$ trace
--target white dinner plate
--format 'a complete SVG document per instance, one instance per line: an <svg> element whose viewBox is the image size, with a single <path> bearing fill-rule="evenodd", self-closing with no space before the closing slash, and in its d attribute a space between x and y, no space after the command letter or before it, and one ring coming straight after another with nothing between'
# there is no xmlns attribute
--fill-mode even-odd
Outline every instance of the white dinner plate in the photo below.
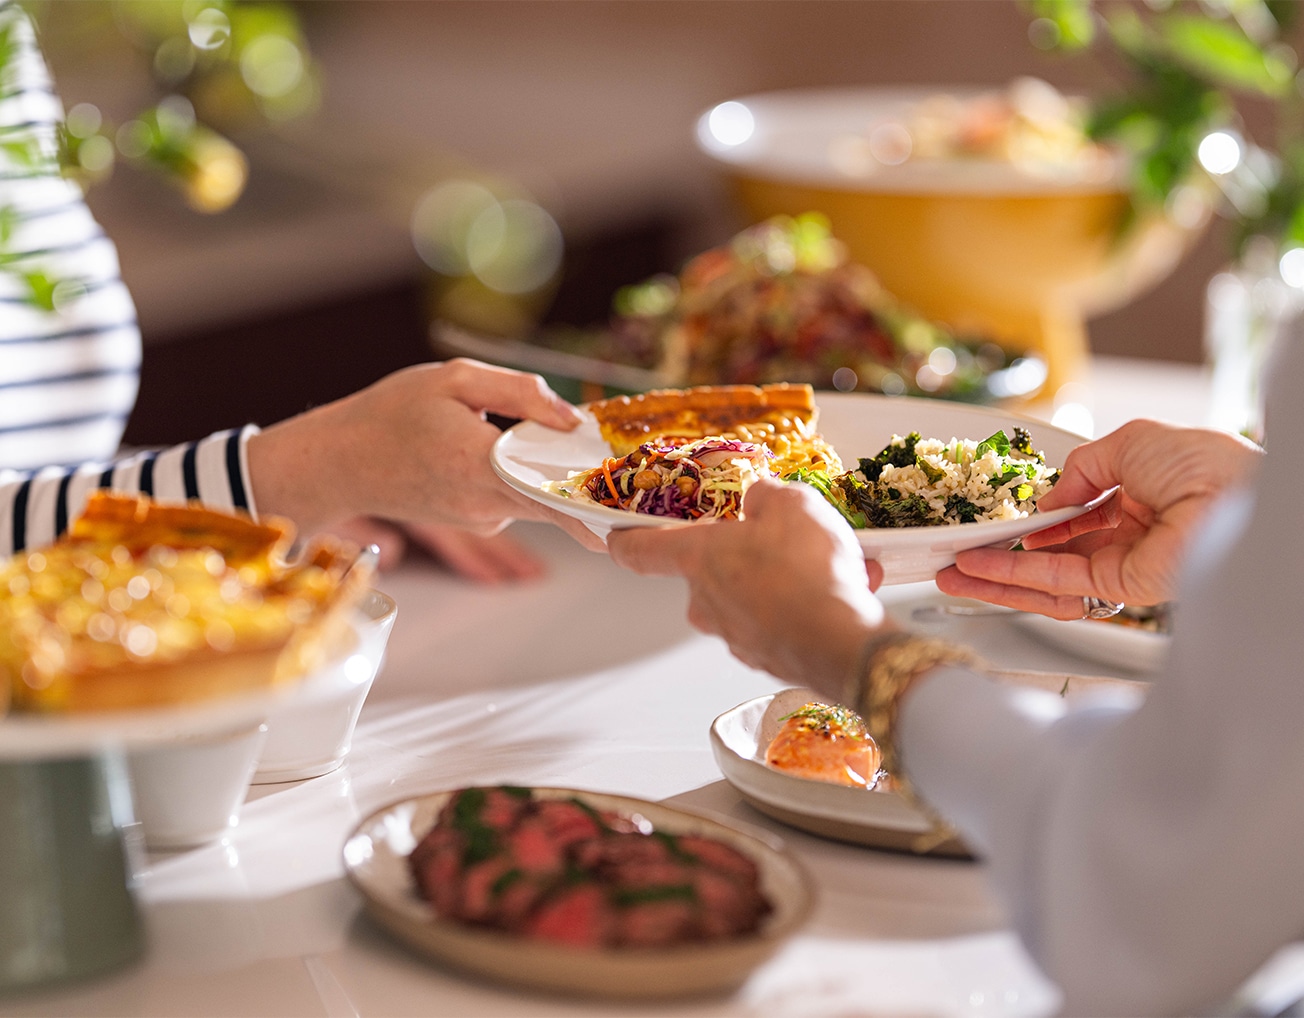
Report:
<svg viewBox="0 0 1304 1018"><path fill-rule="evenodd" d="M534 789L536 797L576 798L595 809L640 815L665 833L705 835L723 841L758 863L762 890L774 908L757 934L665 948L597 949L562 946L478 928L439 918L430 904L418 895L407 858L453 792L444 791L399 801L372 814L355 829L343 847L346 875L363 896L370 915L387 930L429 958L494 981L579 995L638 999L672 997L723 991L738 985L808 918L814 901L811 880L793 855L774 837L762 831L744 831L711 818L637 798L568 789Z"/></svg>
<svg viewBox="0 0 1304 1018"><path fill-rule="evenodd" d="M1035 614L1020 614L1012 617L1018 625L1042 639L1083 658L1137 673L1152 673L1160 670L1165 664L1171 644L1171 636L1166 633L1154 632L1108 620L1084 620L1062 621Z"/></svg>
<svg viewBox="0 0 1304 1018"><path fill-rule="evenodd" d="M819 430L849 467L859 458L875 456L894 435L918 431L924 438L983 440L998 430L1021 426L1030 432L1034 448L1044 451L1049 465L1060 467L1068 453L1084 440L1081 436L1010 411L943 401L867 394L818 392ZM593 468L613 454L591 416L573 432L563 432L525 421L504 432L493 446L492 463L499 476L514 489L543 504L580 520L603 540L612 529L695 525L684 521L622 511L543 490L544 482L565 480L571 472ZM888 585L932 579L939 570L954 562L957 551L988 545L1012 546L1025 535L1083 513L1088 506L1073 506L1014 520L986 521L949 526L855 531L866 557L882 564Z"/></svg>
<svg viewBox="0 0 1304 1018"><path fill-rule="evenodd" d="M717 717L710 728L711 749L725 779L756 809L781 822L813 834L876 848L955 858L971 857L963 842L953 837L934 845L925 837L933 830L929 818L894 791L847 786L800 777L771 768L765 762L766 749L779 730L785 717L809 702L827 699L809 688L792 688L744 702ZM1138 683L1105 678L1044 673L1006 673L995 677L1015 684L1046 689L1071 697L1087 691L1114 690L1129 698L1138 695Z"/></svg>
<svg viewBox="0 0 1304 1018"><path fill-rule="evenodd" d="M335 660L299 681L219 699L157 707L75 714L45 714L12 712L0 718L0 760L57 758L111 749L140 750L227 734L261 724L275 711L297 702L312 704L329 699L356 685L356 670ZM361 616L353 622L354 642L360 639Z"/></svg>

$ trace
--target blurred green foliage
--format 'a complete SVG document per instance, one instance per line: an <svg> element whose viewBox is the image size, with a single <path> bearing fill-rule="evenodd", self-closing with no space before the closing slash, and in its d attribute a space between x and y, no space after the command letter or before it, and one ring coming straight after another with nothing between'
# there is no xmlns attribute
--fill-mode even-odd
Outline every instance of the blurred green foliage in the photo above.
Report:
<svg viewBox="0 0 1304 1018"><path fill-rule="evenodd" d="M1197 2L1104 3L1099 0L1023 0L1034 19L1029 36L1040 48L1068 53L1092 53L1116 71L1121 88L1095 101L1086 129L1095 140L1120 146L1130 157L1133 205L1138 214L1168 205L1180 188L1201 172L1199 146L1213 132L1226 131L1238 140L1242 156L1235 169L1213 176L1224 194L1222 213L1234 223L1238 252L1254 237L1269 237L1280 249L1304 245L1304 104L1297 55L1288 38L1300 12L1299 0L1204 0ZM1274 113L1276 136L1269 142L1247 138L1238 102L1265 102Z"/></svg>
<svg viewBox="0 0 1304 1018"><path fill-rule="evenodd" d="M89 184L107 175L116 159L155 170L179 187L191 207L204 212L220 211L239 198L246 172L244 157L222 131L256 122L281 122L310 112L319 103L320 75L307 47L295 8L285 3L248 0L112 0L90 4L27 0L39 26L46 19L76 20L78 32L62 31L87 48L114 42L127 51L122 57L146 68L153 92L148 105L116 124L97 107L75 106L62 133L60 156L65 173Z"/></svg>
<svg viewBox="0 0 1304 1018"><path fill-rule="evenodd" d="M290 4L249 0L103 0L93 3L70 3L65 0L27 0L22 4L40 33L47 20L60 19L64 36L97 53L107 48L125 51L125 59L144 65L150 87L145 106L115 123L91 102L72 107L58 130L55 148L35 130L7 131L0 140L0 155L10 166L46 173L56 170L86 187L109 175L118 160L154 171L179 188L190 207L202 212L220 212L238 199L247 179L247 163L240 149L218 129L289 120L314 110L320 95L320 75L306 45L297 13ZM76 280L55 280L11 247L17 218L12 207L0 205L0 270L21 282L31 304L50 311L81 291ZM12 21L0 28L0 83L13 88L17 42Z"/></svg>

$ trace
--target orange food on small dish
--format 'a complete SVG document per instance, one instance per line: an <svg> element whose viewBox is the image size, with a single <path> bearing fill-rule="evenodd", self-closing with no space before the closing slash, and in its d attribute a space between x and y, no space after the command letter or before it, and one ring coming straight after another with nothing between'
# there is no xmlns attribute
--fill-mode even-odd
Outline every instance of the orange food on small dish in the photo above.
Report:
<svg viewBox="0 0 1304 1018"><path fill-rule="evenodd" d="M880 778L881 754L876 744L866 731L864 723L858 714L844 707L811 702L783 718L784 723L766 750L766 765L798 777L864 788L874 788Z"/></svg>

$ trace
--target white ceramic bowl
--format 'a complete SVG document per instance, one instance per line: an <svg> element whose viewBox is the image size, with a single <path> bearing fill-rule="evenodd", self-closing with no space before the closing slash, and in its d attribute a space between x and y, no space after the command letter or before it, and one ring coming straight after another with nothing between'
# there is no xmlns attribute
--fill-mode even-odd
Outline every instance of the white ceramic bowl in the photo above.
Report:
<svg viewBox="0 0 1304 1018"><path fill-rule="evenodd" d="M136 717L137 731L121 740L130 746L127 758L137 818L141 823L146 845L153 850L175 850L198 846L223 837L238 821L238 814L251 780L278 781L309 777L336 769L347 754L357 716L379 668L397 610L392 598L375 591L366 591L352 625L356 639L350 651L285 691L214 704L211 721L201 713L173 714L166 712L150 726ZM102 734L93 729L71 731L66 738L95 739L113 732L114 717L99 718Z"/></svg>
<svg viewBox="0 0 1304 1018"><path fill-rule="evenodd" d="M195 847L217 839L238 823L238 814L267 732L267 725L259 723L230 732L179 738L175 743L134 751L127 758L137 818L141 823L146 846L154 850L174 850Z"/></svg>
<svg viewBox="0 0 1304 1018"><path fill-rule="evenodd" d="M252 782L260 784L301 780L326 774L338 768L347 756L359 713L382 663L387 642L398 611L394 601L383 593L369 589L361 598L357 628L358 641L352 652L327 666L304 687L304 693L278 705L268 719L268 735L258 759Z"/></svg>
<svg viewBox="0 0 1304 1018"><path fill-rule="evenodd" d="M1116 308L1164 278L1209 221L1211 196L1188 189L1181 225L1168 215L1145 215L1123 236L1117 228L1130 211L1124 169L1116 159L1072 160L1061 165L1028 166L991 158L909 159L892 166L873 157L872 133L887 124L904 133L916 104L940 93L974 97L987 89L938 87L793 89L738 97L707 112L698 122L698 148L723 171L751 222L779 214L824 213L854 260L869 267L888 291L926 316L972 335L988 336L1012 350L1041 352L1049 369L1047 395L1085 370L1088 349L1083 317Z"/></svg>

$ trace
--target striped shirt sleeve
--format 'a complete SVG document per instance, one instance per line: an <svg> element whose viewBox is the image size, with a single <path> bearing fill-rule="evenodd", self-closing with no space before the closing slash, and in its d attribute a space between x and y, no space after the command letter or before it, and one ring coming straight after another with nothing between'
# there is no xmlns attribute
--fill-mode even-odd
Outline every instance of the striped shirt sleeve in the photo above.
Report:
<svg viewBox="0 0 1304 1018"><path fill-rule="evenodd" d="M0 558L25 549L46 546L66 531L70 522L79 515L90 493L99 489L150 496L165 502L197 501L212 509L243 511L258 517L248 473L247 442L259 429L252 424L242 428L219 432L203 439L162 450L143 451L111 462L90 462L70 467L47 467L32 471L0 470Z"/></svg>

